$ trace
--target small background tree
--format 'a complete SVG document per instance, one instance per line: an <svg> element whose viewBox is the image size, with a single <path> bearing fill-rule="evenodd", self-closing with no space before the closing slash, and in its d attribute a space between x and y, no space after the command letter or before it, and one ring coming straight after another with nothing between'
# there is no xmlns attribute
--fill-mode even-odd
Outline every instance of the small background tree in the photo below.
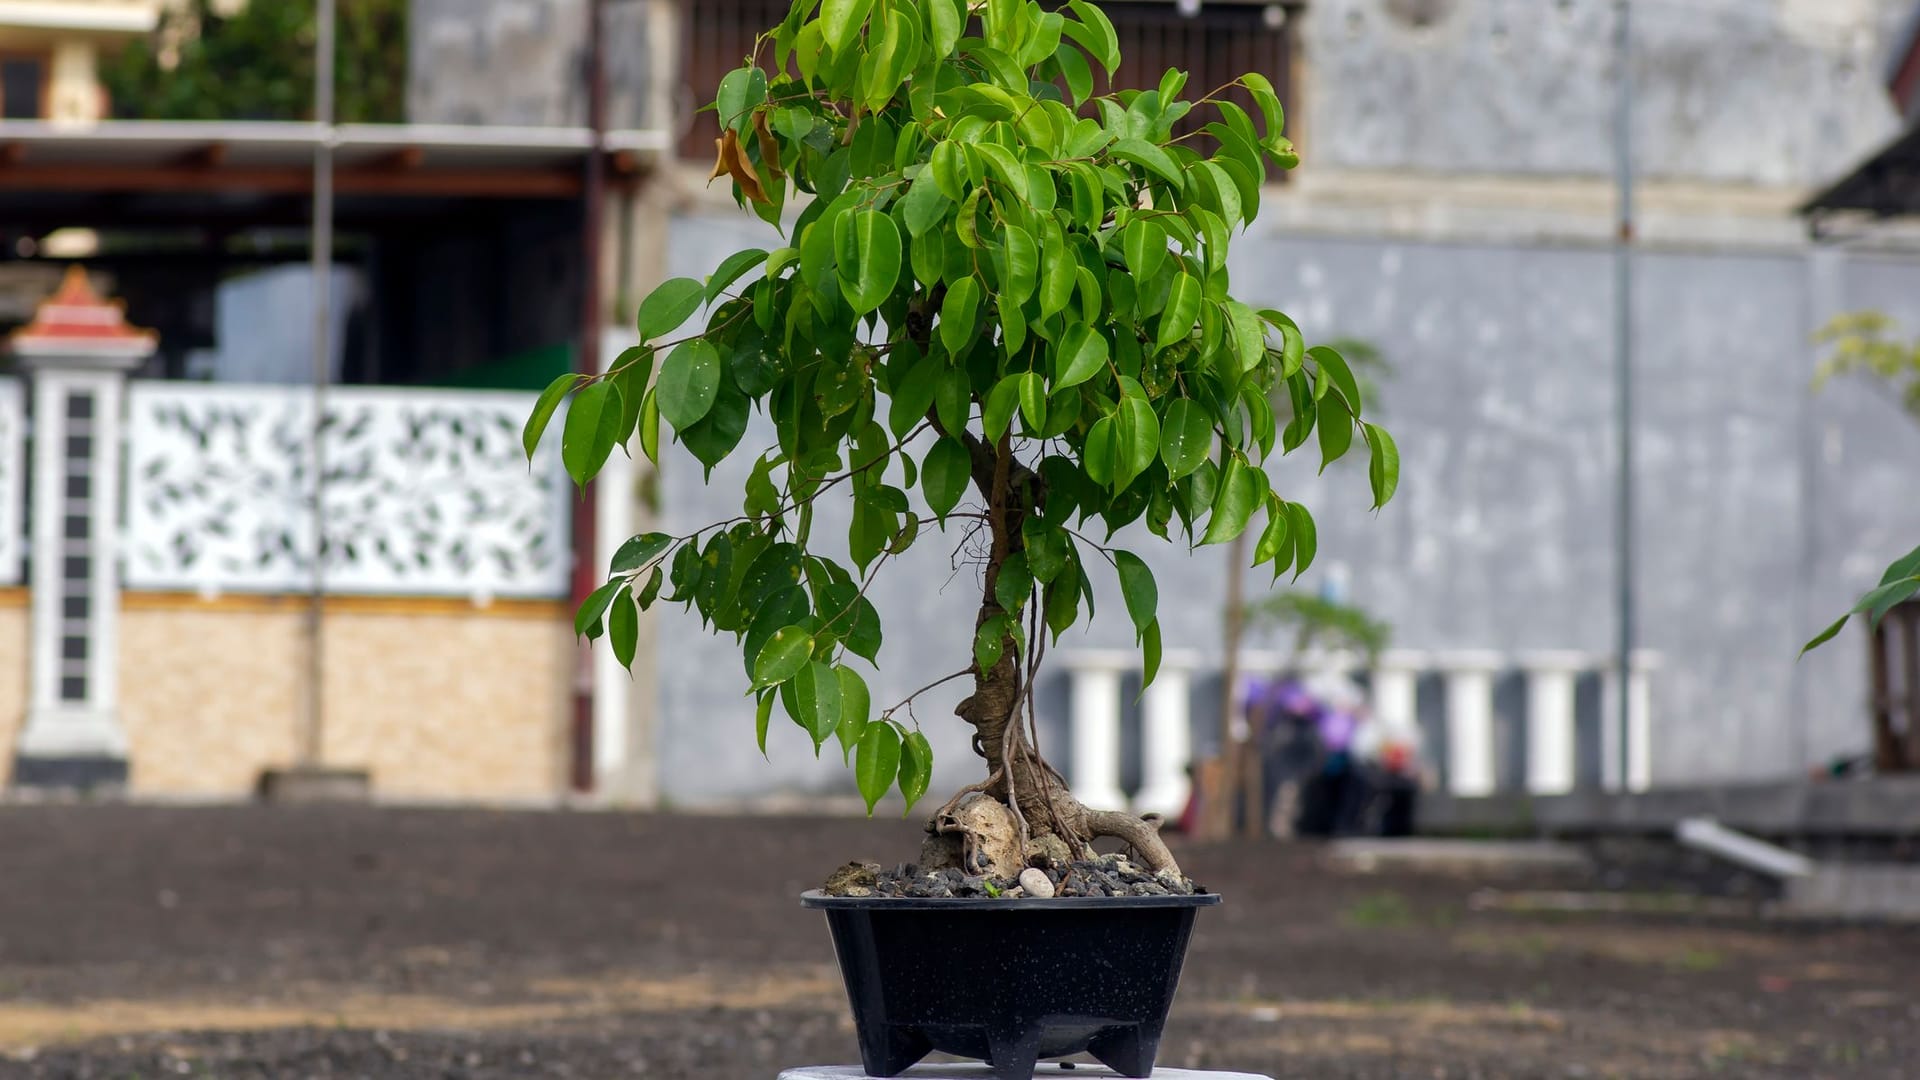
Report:
<svg viewBox="0 0 1920 1080"><path fill-rule="evenodd" d="M315 0L253 0L231 16L217 15L210 0L192 0L166 9L155 33L130 45L102 68L101 77L116 118L164 120L311 120L314 86ZM408 0L340 0L337 13L336 118L342 123L397 123L405 120Z"/></svg>
<svg viewBox="0 0 1920 1080"><path fill-rule="evenodd" d="M1920 422L1920 338L1910 342L1897 340L1894 320L1880 312L1866 311L1839 315L1819 331L1815 340L1831 350L1818 367L1814 381L1816 391L1833 377L1846 376L1865 378L1883 385L1916 422ZM1868 615L1870 626L1876 627L1889 610L1920 592L1920 546L1892 563L1885 571L1878 585L1861 597L1851 610L1822 631L1803 647L1803 653L1833 638L1856 613Z"/></svg>
<svg viewBox="0 0 1920 1080"><path fill-rule="evenodd" d="M1256 215L1268 169L1295 165L1277 94L1258 73L1234 81L1256 101L1257 118L1212 90L1183 101L1186 75L1170 69L1153 90L1094 95L1092 68L1120 65L1115 30L1095 4L1073 0L1057 11L1014 0L801 0L719 86L716 178L731 181L737 200L779 226L791 201L807 199L779 247L732 253L708 280L670 279L639 305L640 344L598 378L561 377L543 395L526 429L529 451L567 394L562 459L583 485L630 435L656 461L667 429L708 470L738 451L756 409L772 423L774 444L756 448L739 516L681 535L638 535L613 556L609 581L578 610L577 628L633 660L639 608L676 601L740 643L762 738L778 709L822 746L837 739L869 807L896 785L911 806L930 781L930 746L902 701L876 710L855 661L875 661L883 628L865 588L890 560L939 532L978 564L981 592L969 662L923 686L970 678L973 691L957 707L987 772L933 816L951 857L972 871L1011 876L1038 854L1085 857L1095 836L1121 838L1154 870L1178 871L1149 821L1080 804L1038 750L1032 688L1048 642L1093 610L1093 575L1115 573L1150 683L1162 656L1157 587L1145 561L1114 541L1130 525L1164 541L1217 545L1254 531L1253 564L1299 573L1316 555L1314 518L1274 484L1265 467L1316 437L1323 466L1364 443L1376 506L1398 485L1398 452L1386 431L1363 419L1361 387L1338 350L1307 347L1292 319L1231 297L1228 244ZM813 509L829 493L853 504L845 538L818 535ZM1210 156L1170 131L1195 108L1212 111ZM704 306L705 329L673 335Z"/></svg>

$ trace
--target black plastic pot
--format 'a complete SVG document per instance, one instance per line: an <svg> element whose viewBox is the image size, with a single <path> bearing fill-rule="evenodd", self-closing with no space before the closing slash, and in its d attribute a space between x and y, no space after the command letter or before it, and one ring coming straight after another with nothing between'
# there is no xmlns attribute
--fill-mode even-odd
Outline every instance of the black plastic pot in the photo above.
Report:
<svg viewBox="0 0 1920 1080"><path fill-rule="evenodd" d="M934 1050L989 1062L998 1080L1030 1080L1038 1060L1086 1052L1126 1077L1148 1077L1151 1072L1198 908L1218 903L1219 895L1026 899L924 899L832 897L815 891L802 894L804 906L825 910L850 999L865 1070L873 1076L894 1077Z"/></svg>

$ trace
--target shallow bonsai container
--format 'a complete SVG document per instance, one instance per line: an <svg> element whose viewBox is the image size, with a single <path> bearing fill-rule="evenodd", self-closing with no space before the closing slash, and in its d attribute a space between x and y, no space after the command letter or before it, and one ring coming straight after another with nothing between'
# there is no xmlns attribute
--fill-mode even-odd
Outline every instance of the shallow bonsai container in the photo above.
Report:
<svg viewBox="0 0 1920 1080"><path fill-rule="evenodd" d="M1219 895L991 899L841 898L810 890L801 902L825 911L850 999L864 1067L872 1076L897 1076L933 1050L988 1062L997 1080L1030 1080L1038 1061L1086 1052L1126 1077L1150 1077L1198 908L1219 903Z"/></svg>

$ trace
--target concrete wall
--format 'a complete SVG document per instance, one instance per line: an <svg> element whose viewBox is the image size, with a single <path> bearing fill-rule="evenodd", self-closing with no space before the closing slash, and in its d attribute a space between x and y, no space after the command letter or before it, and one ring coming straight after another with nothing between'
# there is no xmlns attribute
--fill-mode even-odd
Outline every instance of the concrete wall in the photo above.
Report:
<svg viewBox="0 0 1920 1080"><path fill-rule="evenodd" d="M1903 471L1920 458L1920 428L1863 386L1835 386L1816 399L1808 393L1814 325L1833 307L1882 306L1920 328L1920 258L1682 250L1641 254L1636 285L1640 640L1665 661L1654 685L1656 783L1782 776L1864 741L1862 637L1854 634L1796 665L1795 650L1920 535L1920 506L1900 497ZM1363 458L1315 476L1316 459L1289 460L1270 469L1279 490L1312 506L1319 521L1321 557L1304 588L1337 564L1350 571L1352 598L1393 622L1396 642L1412 647L1609 650L1614 637L1612 255L1594 247L1311 238L1258 228L1237 246L1231 266L1243 297L1290 311L1313 338L1356 337L1375 343L1396 370L1383 387L1382 415L1403 449L1402 493L1384 513L1369 514ZM769 764L753 752L745 679L732 641L709 638L689 615L661 615L660 770L669 798L692 801L851 786L838 761L815 762L799 730L775 730ZM888 632L873 696L878 707L965 663L976 581L929 536L872 586ZM1122 539L1150 562L1159 580L1165 643L1217 655L1225 557L1217 548L1187 556L1143 533ZM661 472L662 527L678 533L735 514L751 454L724 464L702 485L697 464L676 451ZM768 242L764 227L740 214L689 212L674 223L670 272L699 275L735 247ZM917 709L943 762L935 787L963 781L975 771L950 711L963 682ZM1072 643L1121 646L1132 641L1113 582L1101 578L1100 619ZM746 445L770 444L771 432L757 416ZM842 520L836 506L817 525L828 536ZM1040 699L1056 711L1064 705L1057 688Z"/></svg>
<svg viewBox="0 0 1920 1080"><path fill-rule="evenodd" d="M1613 0L1316 0L1303 11L1305 158L1313 167L1492 174L1605 175L1612 171ZM1885 55L1900 19L1912 11L1908 0L1702 0L1634 4L1637 162L1647 178L1766 185L1814 184L1835 174L1856 154L1895 131L1897 117L1882 84Z"/></svg>
<svg viewBox="0 0 1920 1080"><path fill-rule="evenodd" d="M412 122L538 126L584 125L587 119L582 77L588 8L583 0L411 0L408 116ZM652 53L660 19L671 15L671 5L661 0L627 0L606 5L604 18L609 128L643 128L661 123L665 101L654 81L660 69Z"/></svg>

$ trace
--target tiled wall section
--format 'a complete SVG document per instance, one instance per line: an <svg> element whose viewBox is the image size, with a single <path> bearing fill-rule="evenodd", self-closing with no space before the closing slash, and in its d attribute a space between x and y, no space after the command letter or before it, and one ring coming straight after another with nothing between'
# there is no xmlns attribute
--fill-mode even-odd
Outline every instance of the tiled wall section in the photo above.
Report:
<svg viewBox="0 0 1920 1080"><path fill-rule="evenodd" d="M573 655L571 627L557 605L513 605L478 611L404 602L336 601L327 616L326 764L369 768L377 797L538 800L561 794L565 780L566 722ZM248 794L261 767L291 762L305 683L304 610L301 601L200 600L128 593L121 623L121 709L130 740L130 783L135 794L229 797ZM0 650L10 626L0 609Z"/></svg>

